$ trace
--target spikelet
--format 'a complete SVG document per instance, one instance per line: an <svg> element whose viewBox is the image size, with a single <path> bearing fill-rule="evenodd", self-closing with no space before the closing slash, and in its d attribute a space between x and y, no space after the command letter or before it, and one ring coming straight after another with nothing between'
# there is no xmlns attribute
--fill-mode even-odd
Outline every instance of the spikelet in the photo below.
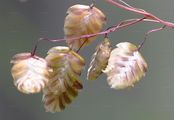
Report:
<svg viewBox="0 0 174 120"><path fill-rule="evenodd" d="M132 86L142 78L145 74L147 70L147 64L142 56L139 52L137 48L134 44L127 42L123 42L116 45L118 47L111 51L110 57L108 61L108 64L106 68L103 72L107 74L107 78L108 84L112 87L110 88L119 89L123 89Z"/></svg>
<svg viewBox="0 0 174 120"><path fill-rule="evenodd" d="M20 91L27 94L32 93L37 93L41 91L45 86L48 81L48 70L47 63L44 59L37 56L35 56L31 57L31 53L19 53L21 54L17 54L12 58L11 62L13 65L11 71L12 75L14 79L14 84L17 88Z"/></svg>
<svg viewBox="0 0 174 120"><path fill-rule="evenodd" d="M96 52L93 54L92 59L90 63L90 66L88 70L87 77L88 80L93 80L97 79L97 77L102 73L102 69L103 70L106 68L110 54L111 50L111 44L109 39L107 38L106 38L102 41L103 42L99 44L96 49Z"/></svg>
<svg viewBox="0 0 174 120"><path fill-rule="evenodd" d="M59 46L51 48L48 52L48 56L47 54L46 61L47 61L49 66L52 70L49 71L49 83L48 83L46 88L43 91L43 100L46 111L51 112L58 112L64 110L65 107L72 102L72 101L78 94L79 90L83 87L81 82L79 79L80 75L85 63L84 64L84 59L76 53L68 48L68 47Z"/></svg>
<svg viewBox="0 0 174 120"><path fill-rule="evenodd" d="M76 50L78 50L82 45L85 46L95 39L96 37L87 38L71 40L71 38L78 37L88 34L92 34L100 32L103 26L106 21L106 18L104 14L98 8L94 7L90 8L90 6L77 4L70 7L67 11L67 15L65 19L64 26L64 32L65 36L67 39L67 41L66 41L71 49Z"/></svg>

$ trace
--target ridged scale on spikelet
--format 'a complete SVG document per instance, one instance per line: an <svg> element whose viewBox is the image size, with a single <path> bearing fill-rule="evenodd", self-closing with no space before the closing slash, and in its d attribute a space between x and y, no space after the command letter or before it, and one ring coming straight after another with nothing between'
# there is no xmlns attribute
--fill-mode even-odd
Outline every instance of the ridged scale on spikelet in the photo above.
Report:
<svg viewBox="0 0 174 120"><path fill-rule="evenodd" d="M147 70L147 64L146 62L138 50L138 49L134 44L127 42L123 42L116 45L118 47L111 51L110 57L108 61L108 64L106 68L103 72L107 74L107 78L108 84L112 87L110 88L119 89L123 89L132 86L142 78L145 74Z"/></svg>
<svg viewBox="0 0 174 120"><path fill-rule="evenodd" d="M58 112L64 110L67 105L71 103L74 98L78 95L79 90L83 87L81 82L79 78L82 70L84 66L84 59L79 55L67 47L59 46L51 48L48 52L48 54L45 59L46 59L50 68L49 75L49 82L43 92L43 100L46 111L51 112Z"/></svg>
<svg viewBox="0 0 174 120"><path fill-rule="evenodd" d="M21 54L17 54L12 58L11 62L13 65L11 71L12 75L14 79L14 83L18 90L24 93L28 94L33 93L37 93L39 92L44 88L48 81L48 70L47 63L44 59L37 56L36 55L31 57L31 53L19 53Z"/></svg>
<svg viewBox="0 0 174 120"><path fill-rule="evenodd" d="M106 38L97 46L96 51L93 55L90 64L87 75L87 79L89 80L93 80L97 79L97 77L102 73L102 69L103 70L106 68L110 54L111 50L111 44L109 39L107 38Z"/></svg>
<svg viewBox="0 0 174 120"><path fill-rule="evenodd" d="M85 46L93 41L96 37L85 38L79 39L71 40L71 38L79 37L83 35L90 34L92 34L100 32L103 26L106 21L106 18L104 14L97 8L96 7L90 8L90 6L77 4L70 7L67 11L67 15L65 19L64 26L64 30L65 36L67 39L67 41L66 41L71 49L76 50L78 50L82 44Z"/></svg>

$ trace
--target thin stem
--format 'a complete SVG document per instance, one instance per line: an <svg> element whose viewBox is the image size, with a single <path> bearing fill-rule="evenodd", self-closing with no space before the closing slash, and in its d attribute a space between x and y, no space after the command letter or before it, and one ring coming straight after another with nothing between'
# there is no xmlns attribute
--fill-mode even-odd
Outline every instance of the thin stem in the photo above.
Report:
<svg viewBox="0 0 174 120"><path fill-rule="evenodd" d="M145 18L145 17L138 19L134 19L126 20L121 22L117 25L115 25L109 29L113 30L111 31L115 31L121 28L130 26L139 22L143 21Z"/></svg>
<svg viewBox="0 0 174 120"><path fill-rule="evenodd" d="M117 30L121 28L127 27L140 22L143 21L147 21L151 22L160 23L164 25L163 27L151 30L146 33L145 38L142 42L139 47L140 50L146 40L148 35L149 34L153 32L159 31L160 30L167 26L173 28L174 28L174 23L173 23L166 21L162 20L159 18L150 13L146 12L146 11L141 9L135 8L131 6L122 0L116 0L118 1L110 0L105 0L108 2L114 5L127 11L129 11L137 13L142 15L145 17L138 19L131 19L123 21L117 24L110 27L106 30L98 33L83 35L79 37L76 37L68 39L69 40L74 40L78 39L87 38L93 37L99 35L106 35L111 32L115 32ZM37 48L38 45L40 41L48 41L53 42L66 41L66 38L60 39L56 39L52 40L43 38L40 38L36 43L31 53L31 56L34 56L36 52ZM91 10L94 7L95 1L96 0L92 0L92 4L90 6ZM84 42L77 51L78 53L81 48L86 42L85 40ZM123 4L121 4L117 2L121 2Z"/></svg>
<svg viewBox="0 0 174 120"><path fill-rule="evenodd" d="M92 4L90 5L90 9L92 9L95 5L95 0L92 0Z"/></svg>
<svg viewBox="0 0 174 120"><path fill-rule="evenodd" d="M108 2L114 5L127 11L129 11L143 15L147 18L154 20L156 20L160 22L160 23L169 27L174 28L174 23L173 23L166 21L163 20L157 17L152 14L147 12L144 10L138 9L131 6L130 8L128 5L123 5L115 1L111 0L105 0Z"/></svg>
<svg viewBox="0 0 174 120"><path fill-rule="evenodd" d="M130 11L140 14L147 16L152 16L150 14L144 11L140 10L137 9L131 6L132 7L128 7L126 4L126 6L119 3L115 1L111 0L105 0L108 2L118 7L126 10L126 11Z"/></svg>
<svg viewBox="0 0 174 120"><path fill-rule="evenodd" d="M138 8L136 8L130 5L122 0L117 0L128 7L139 10L144 11L145 11L145 10Z"/></svg>
<svg viewBox="0 0 174 120"><path fill-rule="evenodd" d="M84 38L88 38L93 37L99 35L106 35L112 32L114 32L119 29L122 28L127 27L142 21L152 22L159 23L159 21L148 19L147 20L144 16L143 18L131 19L126 20L119 23L110 27L106 30L98 33L92 34L83 35L79 37L75 37L68 39L69 40L75 40ZM42 41L56 42L65 41L67 40L66 38L58 39L54 39L40 38L36 43L31 53L31 56L34 56L36 52L38 44ZM76 51L79 52L79 51L85 43L86 42L84 42L81 47Z"/></svg>
<svg viewBox="0 0 174 120"><path fill-rule="evenodd" d="M83 41L83 42L79 48L76 52L78 53L83 46L87 41L87 37L85 41Z"/></svg>
<svg viewBox="0 0 174 120"><path fill-rule="evenodd" d="M145 19L145 17L144 17L140 19L136 19L126 20L121 22L116 25L110 27L106 30L105 37L107 37L108 33L116 31L118 29L132 25L137 23L138 22L139 22ZM85 40L76 52L78 53L83 46L87 41L88 40ZM125 24L126 22L127 24ZM130 23L128 23L128 22L129 22ZM86 36L86 38L87 38L87 37Z"/></svg>
<svg viewBox="0 0 174 120"><path fill-rule="evenodd" d="M35 44L35 45L31 53L31 57L33 57L35 55L39 42L44 38L39 38Z"/></svg>
<svg viewBox="0 0 174 120"><path fill-rule="evenodd" d="M122 0L117 0L120 2L127 6L128 7L133 8L135 7L133 7Z"/></svg>
<svg viewBox="0 0 174 120"><path fill-rule="evenodd" d="M147 32L145 34L144 40L141 42L138 48L139 51L143 46L144 44L147 40L148 35L153 32L156 32L162 30L167 26L166 25L162 26L162 27L150 30Z"/></svg>
<svg viewBox="0 0 174 120"><path fill-rule="evenodd" d="M52 39L52 40L45 38L39 38L35 44L33 48L31 53L31 57L33 57L35 54L38 46L41 41L43 41L56 42L65 41L67 39L57 39L59 40L55 39L57 40Z"/></svg>

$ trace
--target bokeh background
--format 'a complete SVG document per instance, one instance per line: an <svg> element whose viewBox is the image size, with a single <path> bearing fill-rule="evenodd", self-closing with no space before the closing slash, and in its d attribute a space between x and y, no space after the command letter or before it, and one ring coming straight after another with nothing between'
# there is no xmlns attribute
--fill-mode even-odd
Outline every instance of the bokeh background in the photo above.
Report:
<svg viewBox="0 0 174 120"><path fill-rule="evenodd" d="M91 4L91 0L0 0L0 120L173 120L174 118L174 61L174 38L174 30L170 29L166 29L149 35L148 40L141 51L149 65L148 71L146 75L134 88L125 90L111 90L107 84L105 75L101 75L96 81L86 81L86 75L91 56L95 50L95 46L103 39L103 36L98 37L96 41L89 46L80 51L80 53L86 60L86 68L81 76L84 86L84 88L79 95L69 107L62 112L53 114L45 112L41 99L42 99L42 94L27 95L18 92L13 83L10 71L11 67L10 60L14 54L22 52L30 52L37 39L41 37L44 37L52 39L59 38L63 38L63 26L67 8L74 4ZM163 19L174 22L174 0L126 0L130 5L144 9L154 14ZM127 28L121 29L118 31L110 34L109 36L112 41L113 46L119 42L128 41L138 45L143 40L145 32L149 30L161 26L158 24L146 23L142 23ZM102 10L107 15L108 23L105 27L106 28L114 24L126 19L141 17L133 13L131 13L115 7L109 4L104 0L96 0L96 6ZM43 57L46 56L46 53L49 48L58 45L65 45L65 43L56 43L42 42L39 47L37 54Z"/></svg>

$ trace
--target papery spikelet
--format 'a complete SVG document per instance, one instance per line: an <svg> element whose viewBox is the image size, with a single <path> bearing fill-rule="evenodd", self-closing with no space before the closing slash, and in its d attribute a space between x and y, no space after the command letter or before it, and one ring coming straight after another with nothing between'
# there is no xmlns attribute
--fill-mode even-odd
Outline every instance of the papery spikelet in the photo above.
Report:
<svg viewBox="0 0 174 120"><path fill-rule="evenodd" d="M67 38L67 41L66 41L71 49L76 50L78 50L82 45L85 46L90 43L90 42L96 38L97 37L86 38L71 40L71 38L78 37L88 34L92 34L100 32L103 26L106 21L106 18L104 14L98 8L94 7L91 8L90 6L77 4L70 7L67 11L67 15L65 19L64 28L65 37Z"/></svg>
<svg viewBox="0 0 174 120"><path fill-rule="evenodd" d="M74 98L78 95L79 90L83 87L81 82L79 78L82 70L84 66L84 59L76 53L67 47L57 46L59 47L54 47L49 50L46 59L48 63L49 66L52 70L49 71L49 82L43 92L43 100L45 107L46 111L51 112L58 112L63 110L67 105L71 103Z"/></svg>
<svg viewBox="0 0 174 120"><path fill-rule="evenodd" d="M134 45L131 43L127 42L123 42L116 45L118 47L111 51L110 57L108 61L108 64L105 70L103 72L107 74L107 78L108 84L112 87L110 88L119 89L123 89L132 86L134 86L134 83L139 81L145 74L147 70L147 64L146 62L138 50L138 48Z"/></svg>
<svg viewBox="0 0 174 120"><path fill-rule="evenodd" d="M107 38L105 38L103 42L102 40L102 43L97 46L96 51L93 55L92 58L89 69L88 70L87 79L89 80L93 80L97 79L97 77L102 73L102 69L103 70L106 68L110 54L111 50L111 44L109 39Z"/></svg>
<svg viewBox="0 0 174 120"><path fill-rule="evenodd" d="M48 70L47 63L44 59L37 56L35 56L31 57L31 53L19 53L21 54L17 54L12 58L11 62L13 65L11 71L12 75L14 79L14 83L15 85L18 89L20 91L27 94L32 93L37 93L41 91L45 86L48 81Z"/></svg>

